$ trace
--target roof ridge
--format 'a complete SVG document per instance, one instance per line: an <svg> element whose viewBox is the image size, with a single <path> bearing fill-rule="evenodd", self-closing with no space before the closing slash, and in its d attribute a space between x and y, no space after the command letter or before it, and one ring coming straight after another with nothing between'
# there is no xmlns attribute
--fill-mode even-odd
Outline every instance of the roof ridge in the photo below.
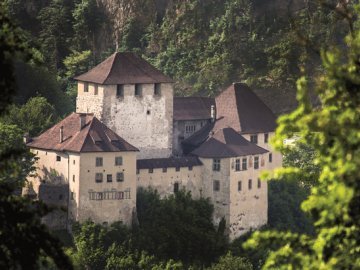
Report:
<svg viewBox="0 0 360 270"><path fill-rule="evenodd" d="M105 84L109 77L114 67L115 60L118 55L119 52L116 52L109 57L109 58L114 55L113 60L112 58L111 68L110 68L108 73L102 83L103 84ZM100 64L103 63L102 61Z"/></svg>
<svg viewBox="0 0 360 270"><path fill-rule="evenodd" d="M82 152L82 150L85 144L85 142L89 135L89 133L91 129L94 122L94 119L98 119L94 116L93 117L90 121L89 127L88 128L87 133L85 137L81 147L79 151L80 152ZM78 131L79 132L82 130Z"/></svg>

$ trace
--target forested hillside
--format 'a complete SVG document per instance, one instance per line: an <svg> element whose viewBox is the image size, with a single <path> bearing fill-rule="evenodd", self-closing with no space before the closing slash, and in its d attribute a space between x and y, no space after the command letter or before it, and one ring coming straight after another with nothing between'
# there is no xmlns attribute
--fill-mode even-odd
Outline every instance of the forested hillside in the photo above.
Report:
<svg viewBox="0 0 360 270"><path fill-rule="evenodd" d="M321 72L319 52L321 48L332 46L342 40L348 30L341 8L337 7L336 1L273 0L269 1L253 0L115 0L5 0L11 15L24 30L34 48L34 52L42 66L18 63L17 74L20 90L17 101L23 103L30 97L36 95L45 96L58 110L61 115L73 109L75 92L72 77L88 69L116 51L134 51L176 80L176 94L181 95L196 95L213 96L230 83L240 80L251 85L276 113L287 112L295 106L295 81L303 72L314 73Z"/></svg>

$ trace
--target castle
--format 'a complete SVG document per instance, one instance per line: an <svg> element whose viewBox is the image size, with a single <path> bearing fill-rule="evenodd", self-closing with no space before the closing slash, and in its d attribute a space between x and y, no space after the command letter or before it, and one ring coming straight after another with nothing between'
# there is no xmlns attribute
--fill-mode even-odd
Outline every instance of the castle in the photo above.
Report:
<svg viewBox="0 0 360 270"><path fill-rule="evenodd" d="M65 207L68 211L55 213L43 219L51 228L66 227L74 221L83 222L89 218L98 223L110 223L119 220L129 225L136 214L136 190L140 187L151 187L157 190L161 196L172 194L181 189L189 190L194 198L204 197L210 198L215 207L214 224L225 218L230 239L235 238L250 230L266 224L268 204L267 183L259 179L261 171L281 166L283 157L272 150L269 143L276 126L275 117L271 111L244 83L233 83L215 98L195 97L173 97L173 81L141 58L132 53L116 53L89 71L75 78L78 83L76 111L37 137L28 140L27 145L37 156L37 175L28 178L37 197L47 203Z"/></svg>

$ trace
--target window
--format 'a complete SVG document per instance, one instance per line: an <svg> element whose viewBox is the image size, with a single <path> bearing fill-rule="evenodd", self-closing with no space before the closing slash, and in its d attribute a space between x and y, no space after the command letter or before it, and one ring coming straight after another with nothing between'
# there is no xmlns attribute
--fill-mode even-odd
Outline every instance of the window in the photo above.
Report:
<svg viewBox="0 0 360 270"><path fill-rule="evenodd" d="M141 85L139 84L135 84L135 96L139 96L138 97L142 95L141 90Z"/></svg>
<svg viewBox="0 0 360 270"><path fill-rule="evenodd" d="M250 135L250 142L257 144L258 142L258 136L256 135Z"/></svg>
<svg viewBox="0 0 360 270"><path fill-rule="evenodd" d="M254 157L254 169L258 169L259 167L259 157Z"/></svg>
<svg viewBox="0 0 360 270"><path fill-rule="evenodd" d="M150 115L151 113L151 111L149 110L147 110L147 115Z"/></svg>
<svg viewBox="0 0 360 270"><path fill-rule="evenodd" d="M75 175L73 175L73 179L72 179L74 183L75 181Z"/></svg>
<svg viewBox="0 0 360 270"><path fill-rule="evenodd" d="M220 181L218 180L214 180L213 183L213 190L216 191L220 191Z"/></svg>
<svg viewBox="0 0 360 270"><path fill-rule="evenodd" d="M242 161L242 170L247 170L247 158L243 158Z"/></svg>
<svg viewBox="0 0 360 270"><path fill-rule="evenodd" d="M252 188L252 179L249 179L248 182L248 189L251 190Z"/></svg>
<svg viewBox="0 0 360 270"><path fill-rule="evenodd" d="M190 134L195 132L196 128L196 126L194 125L186 125L185 127L185 131L186 133L190 133Z"/></svg>
<svg viewBox="0 0 360 270"><path fill-rule="evenodd" d="M123 165L123 160L121 156L117 156L119 157L115 157L115 165L118 166Z"/></svg>
<svg viewBox="0 0 360 270"><path fill-rule="evenodd" d="M124 176L123 172L118 172L116 176L117 182L123 182L124 180Z"/></svg>
<svg viewBox="0 0 360 270"><path fill-rule="evenodd" d="M88 83L84 83L84 92L88 92Z"/></svg>
<svg viewBox="0 0 360 270"><path fill-rule="evenodd" d="M149 173L153 173L153 168L149 168Z"/></svg>
<svg viewBox="0 0 360 270"><path fill-rule="evenodd" d="M57 162L61 161L61 158L58 154L56 157L56 161L59 161Z"/></svg>
<svg viewBox="0 0 360 270"><path fill-rule="evenodd" d="M119 97L123 97L124 95L124 85L120 84L118 86L117 84L116 96Z"/></svg>
<svg viewBox="0 0 360 270"><path fill-rule="evenodd" d="M96 167L99 167L103 166L103 158L101 157L96 157Z"/></svg>
<svg viewBox="0 0 360 270"><path fill-rule="evenodd" d="M178 192L179 190L179 183L175 182L177 183L174 183L174 193Z"/></svg>
<svg viewBox="0 0 360 270"><path fill-rule="evenodd" d="M73 165L75 165L75 160L73 160Z"/></svg>
<svg viewBox="0 0 360 270"><path fill-rule="evenodd" d="M220 159L213 159L213 171L220 171Z"/></svg>
<svg viewBox="0 0 360 270"><path fill-rule="evenodd" d="M167 168L165 167L166 168L162 168L162 172L165 172L163 173L167 172Z"/></svg>
<svg viewBox="0 0 360 270"><path fill-rule="evenodd" d="M98 85L96 84L94 84L94 95L98 95Z"/></svg>
<svg viewBox="0 0 360 270"><path fill-rule="evenodd" d="M272 153L269 153L269 163L272 163Z"/></svg>
<svg viewBox="0 0 360 270"><path fill-rule="evenodd" d="M161 84L159 83L155 83L154 86L154 95L156 96L160 96L161 94Z"/></svg>
<svg viewBox="0 0 360 270"><path fill-rule="evenodd" d="M259 177L258 179L257 186L259 190L261 187L261 181Z"/></svg>
<svg viewBox="0 0 360 270"><path fill-rule="evenodd" d="M74 192L71 192L70 195L71 200L75 200L75 196Z"/></svg>
<svg viewBox="0 0 360 270"><path fill-rule="evenodd" d="M240 171L240 159L236 159L235 162L235 171Z"/></svg>
<svg viewBox="0 0 360 270"><path fill-rule="evenodd" d="M101 173L96 173L95 176L95 182L99 183L103 181L103 174Z"/></svg>
<svg viewBox="0 0 360 270"><path fill-rule="evenodd" d="M107 182L112 182L112 174L107 174Z"/></svg>
<svg viewBox="0 0 360 270"><path fill-rule="evenodd" d="M269 135L270 134L266 133L264 135L264 143L268 143Z"/></svg>
<svg viewBox="0 0 360 270"><path fill-rule="evenodd" d="M190 172L191 171L193 170L193 166L189 166L188 168Z"/></svg>
<svg viewBox="0 0 360 270"><path fill-rule="evenodd" d="M240 181L238 181L238 191L241 191L242 189L242 182Z"/></svg>

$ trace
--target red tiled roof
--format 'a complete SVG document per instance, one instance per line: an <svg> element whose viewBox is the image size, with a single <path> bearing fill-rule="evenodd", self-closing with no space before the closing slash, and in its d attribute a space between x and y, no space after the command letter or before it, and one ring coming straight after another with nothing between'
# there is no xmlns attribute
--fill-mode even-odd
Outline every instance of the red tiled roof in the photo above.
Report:
<svg viewBox="0 0 360 270"><path fill-rule="evenodd" d="M274 131L276 127L276 117L272 112L250 88L246 84L238 83L234 83L221 93L215 98L216 104L216 118L223 120L216 125L220 128L230 127L243 134L269 132Z"/></svg>
<svg viewBox="0 0 360 270"><path fill-rule="evenodd" d="M208 158L221 158L243 156L250 155L263 154L268 152L267 150L260 147L255 144L248 141L241 135L231 128L225 128L217 131L213 134L210 134L206 142L200 145L198 148L191 152L191 154L201 157Z"/></svg>
<svg viewBox="0 0 360 270"><path fill-rule="evenodd" d="M211 106L215 104L215 99L206 97L174 97L174 120L192 120L211 119Z"/></svg>
<svg viewBox="0 0 360 270"><path fill-rule="evenodd" d="M37 137L32 139L33 140L26 145L32 148L60 151L79 152L107 152L130 151L139 151L139 150L124 140L113 131L107 127L91 114L83 114L73 113ZM80 118L82 114L85 119L85 124L80 130ZM60 143L60 130L63 126L63 139Z"/></svg>
<svg viewBox="0 0 360 270"><path fill-rule="evenodd" d="M74 78L76 80L107 85L145 83L171 83L174 81L165 75L146 61L139 57L133 53L127 52L119 53L119 52L112 55L94 68L87 72Z"/></svg>

